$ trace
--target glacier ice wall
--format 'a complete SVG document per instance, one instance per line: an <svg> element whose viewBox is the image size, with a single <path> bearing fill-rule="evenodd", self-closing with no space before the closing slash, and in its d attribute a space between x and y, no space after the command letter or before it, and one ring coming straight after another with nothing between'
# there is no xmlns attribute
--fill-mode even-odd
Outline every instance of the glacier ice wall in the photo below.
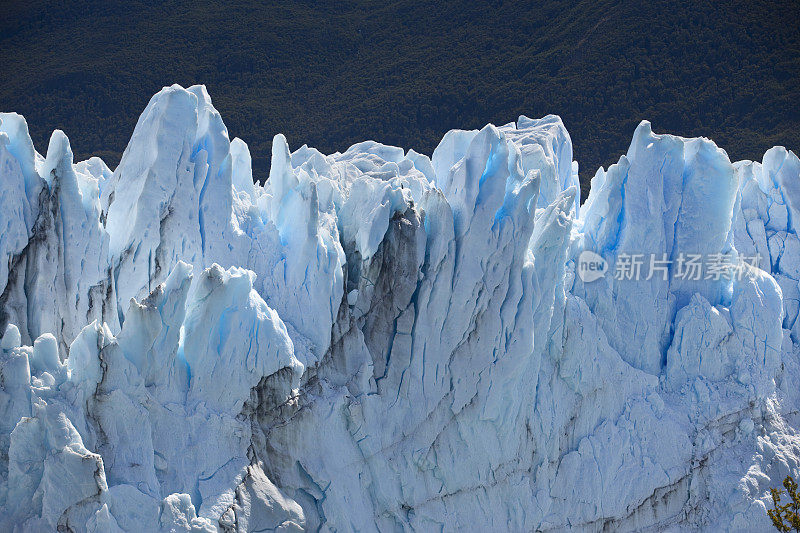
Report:
<svg viewBox="0 0 800 533"><path fill-rule="evenodd" d="M772 148L759 162L732 162L712 141L654 134L646 121L637 128L628 153L608 169L599 169L582 206L570 136L557 116L446 134L432 157L369 141L328 156L304 145L292 153L281 134L273 142L270 176L264 187L253 183L247 144L229 135L205 88L171 86L152 97L119 164L113 172L98 158L74 164L68 138L56 130L44 158L35 151L22 116L0 113L0 437L0 529L9 531L520 530L767 530L768 488L800 470L799 402L800 308L800 159L783 148ZM662 260L665 275L583 277L578 269L586 252L610 266L638 256ZM685 257L762 257L761 263L730 274L689 279L678 271Z"/></svg>

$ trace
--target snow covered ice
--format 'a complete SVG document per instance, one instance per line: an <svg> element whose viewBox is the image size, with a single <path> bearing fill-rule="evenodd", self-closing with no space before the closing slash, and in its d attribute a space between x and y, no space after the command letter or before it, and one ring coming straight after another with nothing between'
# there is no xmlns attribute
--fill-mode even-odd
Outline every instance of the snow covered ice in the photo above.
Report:
<svg viewBox="0 0 800 533"><path fill-rule="evenodd" d="M597 172L582 206L570 136L558 116L447 133L431 157L369 141L328 156L306 145L292 151L281 134L273 140L270 176L264 187L253 183L248 145L230 137L205 88L171 86L154 96L141 116L118 167L112 171L97 157L75 164L67 135L55 130L44 157L36 152L21 115L0 113L0 531L122 531L669 530L768 530L768 489L800 471L800 238L800 159L777 146L759 162L735 162L711 141L657 134L643 121L620 162ZM735 276L680 276L685 257L723 257L743 266ZM592 281L577 274L581 256L588 250L610 267ZM644 257L643 276L616 276L614 270L634 257ZM646 275L653 256L664 263L664 275ZM755 267L741 260L761 256Z"/></svg>

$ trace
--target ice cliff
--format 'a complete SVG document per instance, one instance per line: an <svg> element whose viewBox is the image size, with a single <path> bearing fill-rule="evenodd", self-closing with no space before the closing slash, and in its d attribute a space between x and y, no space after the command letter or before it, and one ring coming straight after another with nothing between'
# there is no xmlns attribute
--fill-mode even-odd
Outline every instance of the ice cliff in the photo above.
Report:
<svg viewBox="0 0 800 533"><path fill-rule="evenodd" d="M306 145L292 152L282 135L274 138L269 180L254 185L247 145L229 136L204 87L171 86L151 98L115 171L96 158L75 164L66 134L55 130L44 158L35 150L21 115L0 113L0 531L382 531L683 530L768 530L768 489L800 470L800 238L800 159L790 151L773 147L759 162L733 162L712 141L654 134L646 121L637 128L627 154L596 174L582 206L570 137L557 116L446 134L431 157L369 141L328 156ZM726 268L712 272L710 258L727 258ZM585 256L602 269L584 277ZM685 269L703 260L700 277L687 276Z"/></svg>

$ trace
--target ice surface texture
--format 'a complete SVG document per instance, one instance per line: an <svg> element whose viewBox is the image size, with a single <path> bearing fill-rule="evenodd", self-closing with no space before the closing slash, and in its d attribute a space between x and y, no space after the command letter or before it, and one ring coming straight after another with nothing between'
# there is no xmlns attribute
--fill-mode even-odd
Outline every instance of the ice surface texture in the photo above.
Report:
<svg viewBox="0 0 800 533"><path fill-rule="evenodd" d="M115 171L96 158L75 164L67 136L56 130L44 158L35 151L22 116L0 113L0 531L152 531L637 530L644 529L767 530L767 489L800 469L800 284L800 159L782 147L768 150L762 162L732 162L712 141L654 134L646 121L637 128L630 149L615 165L598 171L582 206L569 134L556 116L447 134L431 157L369 141L329 156L305 145L292 153L283 135L275 136L267 185L253 184L248 145L229 135L205 88L171 86L151 98ZM589 283L575 273L583 251L592 251L612 266L637 253L677 262L683 256L762 256L761 268L744 268L738 276L693 280L676 274L631 280L607 275Z"/></svg>

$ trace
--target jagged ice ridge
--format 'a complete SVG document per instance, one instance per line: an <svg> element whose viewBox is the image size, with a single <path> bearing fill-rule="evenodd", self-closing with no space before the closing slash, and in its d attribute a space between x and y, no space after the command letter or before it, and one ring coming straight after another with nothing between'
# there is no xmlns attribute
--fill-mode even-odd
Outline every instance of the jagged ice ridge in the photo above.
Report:
<svg viewBox="0 0 800 533"><path fill-rule="evenodd" d="M0 531L147 531L640 530L645 529L768 530L768 489L799 469L800 243L800 159L781 147L772 148L760 162L732 162L712 141L656 134L642 121L620 162L596 173L583 206L569 134L556 116L446 134L431 157L369 141L328 156L306 146L291 152L283 135L274 138L269 181L254 185L247 145L229 135L205 88L171 86L152 97L117 168L112 172L98 157L74 164L68 138L56 130L44 158L35 151L22 116L0 113L0 464ZM575 265L586 250L613 264L628 253L677 259L683 254L761 255L761 269L746 267L742 276L694 281L676 276L582 282Z"/></svg>

